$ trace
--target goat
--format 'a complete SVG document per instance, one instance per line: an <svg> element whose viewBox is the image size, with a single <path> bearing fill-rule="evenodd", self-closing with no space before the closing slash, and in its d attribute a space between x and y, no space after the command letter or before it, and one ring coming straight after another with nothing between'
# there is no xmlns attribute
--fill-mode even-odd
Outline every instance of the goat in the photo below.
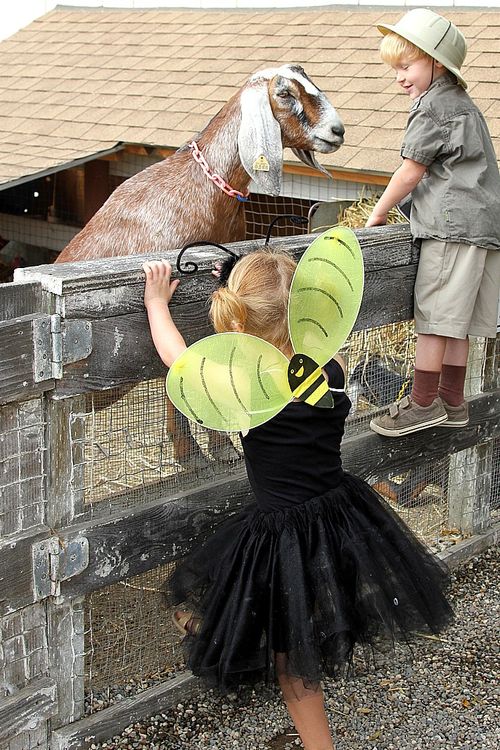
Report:
<svg viewBox="0 0 500 750"><path fill-rule="evenodd" d="M313 152L332 153L343 144L344 128L334 107L297 64L257 71L213 118L192 144L184 146L167 158L146 168L120 185L84 227L61 252L56 263L156 252L179 248L197 240L226 243L245 239L244 202L251 179L264 193L278 195L281 187L283 147L289 147L306 164L328 174L317 162ZM167 402L167 420L172 434L176 459L182 463L194 457L198 467L203 460L190 435L185 419ZM222 435L209 432L209 450L212 455L230 458L235 455L232 443Z"/></svg>
<svg viewBox="0 0 500 750"><path fill-rule="evenodd" d="M256 72L212 119L196 138L197 147L215 175L223 175L227 185L244 197L252 178L264 193L275 195L280 193L283 147L289 147L306 164L326 172L315 159L313 151L328 153L336 151L343 142L344 128L338 115L326 97L312 82L299 65L286 65ZM193 157L194 148L186 144L171 156L146 168L121 184L85 226L61 252L56 262L62 262L155 252L179 248L190 242L202 240L226 243L245 239L244 202L224 192L210 179Z"/></svg>

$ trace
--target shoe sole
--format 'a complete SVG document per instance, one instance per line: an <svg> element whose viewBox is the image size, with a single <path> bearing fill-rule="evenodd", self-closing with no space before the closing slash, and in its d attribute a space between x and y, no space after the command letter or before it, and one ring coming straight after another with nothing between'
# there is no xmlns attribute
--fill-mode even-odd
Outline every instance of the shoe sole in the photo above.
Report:
<svg viewBox="0 0 500 750"><path fill-rule="evenodd" d="M445 422L439 424L440 427L453 428L458 428L467 426L469 423L469 419L465 420L457 421L448 420Z"/></svg>
<svg viewBox="0 0 500 750"><path fill-rule="evenodd" d="M371 421L369 427L375 432L384 436L395 437L402 436L423 430L433 426L440 426L449 419L446 414L427 422L423 422L400 429L391 429L391 430L381 427L373 422L374 420Z"/></svg>

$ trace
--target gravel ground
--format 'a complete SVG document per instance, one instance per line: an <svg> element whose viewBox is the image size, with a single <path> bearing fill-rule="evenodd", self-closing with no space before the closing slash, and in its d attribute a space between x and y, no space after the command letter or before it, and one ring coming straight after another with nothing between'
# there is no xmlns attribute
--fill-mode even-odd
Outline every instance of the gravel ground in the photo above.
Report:
<svg viewBox="0 0 500 750"><path fill-rule="evenodd" d="M328 681L325 685L325 698L337 750L496 750L500 747L499 654L500 610L498 594L500 550L493 548L462 566L454 573L451 596L456 612L456 623L439 638L420 637L415 641L411 663L402 649L397 658L379 657L376 669L366 673L359 667L353 677L341 682ZM92 745L93 750L127 750L131 749L168 750L290 750L301 746L275 689L262 687L259 691L247 690L238 695L220 697L210 691L200 695L198 699L128 727L121 735L105 742Z"/></svg>

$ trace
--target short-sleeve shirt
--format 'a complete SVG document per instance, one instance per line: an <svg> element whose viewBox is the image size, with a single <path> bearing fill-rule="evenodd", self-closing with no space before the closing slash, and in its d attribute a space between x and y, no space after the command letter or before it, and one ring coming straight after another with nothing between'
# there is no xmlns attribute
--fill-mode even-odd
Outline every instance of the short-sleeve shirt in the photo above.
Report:
<svg viewBox="0 0 500 750"><path fill-rule="evenodd" d="M427 171L412 193L411 231L416 239L436 239L446 241L465 242L492 249L500 249L500 176L492 141L483 115L463 88L456 84L452 76L444 73L414 103L410 111L408 123L401 150L401 155L427 166Z"/></svg>

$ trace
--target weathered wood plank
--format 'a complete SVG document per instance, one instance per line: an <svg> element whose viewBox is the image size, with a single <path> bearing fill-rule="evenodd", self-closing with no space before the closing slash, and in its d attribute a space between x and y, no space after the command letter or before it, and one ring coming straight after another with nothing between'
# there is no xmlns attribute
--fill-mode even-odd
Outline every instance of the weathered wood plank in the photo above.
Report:
<svg viewBox="0 0 500 750"><path fill-rule="evenodd" d="M12 535L44 522L44 488L43 484L44 464L44 417L42 399L36 398L0 406L0 537Z"/></svg>
<svg viewBox="0 0 500 750"><path fill-rule="evenodd" d="M120 511L105 519L97 519L59 529L58 534L62 541L81 535L89 539L90 563L86 570L61 584L61 595L64 600L79 596L127 577L141 573L186 554L195 540L198 544L226 517L251 501L252 495L244 469L229 480L223 477L216 481L130 510ZM343 444L344 468L361 477L380 478L395 470L404 471L428 461L435 461L489 439L499 433L500 393L477 395L470 402L470 424L461 430L431 429L407 437L386 439L369 431L346 438ZM38 538L27 538L18 540L15 546L7 544L0 548L0 614L10 612L34 601L31 567L31 545Z"/></svg>
<svg viewBox="0 0 500 750"><path fill-rule="evenodd" d="M0 284L0 321L5 321L22 316L32 314L44 312L49 312L50 301L48 295L43 292L41 284L36 281L30 282L24 281Z"/></svg>
<svg viewBox="0 0 500 750"><path fill-rule="evenodd" d="M445 561L449 568L453 570L466 561L480 554L490 547L498 544L500 540L500 523L498 523L483 533L474 535L439 553L438 556Z"/></svg>
<svg viewBox="0 0 500 750"><path fill-rule="evenodd" d="M195 490L172 497L123 513L116 514L109 518L78 524L67 530L62 529L59 533L63 541L67 532L69 537L83 534L89 541L90 564L83 572L61 584L61 598L66 600L114 583L127 577L141 573L183 556L191 549L194 542L198 543L203 540L230 514L244 507L253 498L244 469L229 481L224 479L199 487Z"/></svg>
<svg viewBox="0 0 500 750"><path fill-rule="evenodd" d="M92 322L92 333L93 349L90 356L73 364L65 366L63 380L57 382L54 394L56 398L81 393L115 387L129 383L147 380L166 375L167 370L156 352L149 332L149 328L145 311L129 315L116 317ZM191 304L173 308L172 313L174 321L179 325L188 343L212 332L207 317L206 310L202 311L200 304Z"/></svg>
<svg viewBox="0 0 500 750"><path fill-rule="evenodd" d="M500 432L499 418L500 414L500 392L494 392L473 397L469 402L470 414L469 426L459 429L438 428L428 429L402 438L386 438L370 431L353 436L348 436L343 440L342 447L343 462L346 469L363 478L380 478L395 470L405 471L428 461L435 461L488 440Z"/></svg>
<svg viewBox="0 0 500 750"><path fill-rule="evenodd" d="M111 290L136 284L143 281L142 265L144 260L166 258L175 266L178 250L146 255L132 255L124 257L25 268L16 270L15 279L21 281L39 281L43 289L60 296L66 297L103 289ZM366 271L375 271L387 268L412 264L418 261L418 251L412 245L408 224L400 224L370 229L359 229L355 231L363 250ZM187 259L199 263L201 274L197 274L195 286L203 273L209 276L214 260L221 256L220 250L201 247L190 250ZM273 246L286 250L299 257L317 235L297 235L299 236L277 238L271 242ZM240 255L262 245L263 240L252 242L244 242L232 243L227 246ZM125 309L114 309L107 314L115 315L130 312L125 305ZM82 317L89 317L87 312Z"/></svg>
<svg viewBox="0 0 500 750"><path fill-rule="evenodd" d="M127 726L148 716L153 715L189 698L197 693L200 688L199 680L190 673L186 671L161 684L148 689L132 697L119 702L89 717L53 732L51 738L51 750L80 750L90 747L92 743L103 741L120 732Z"/></svg>
<svg viewBox="0 0 500 750"><path fill-rule="evenodd" d="M31 551L33 543L49 538L52 534L51 530L44 526L38 526L27 533L5 540L0 545L0 616L5 616L35 602Z"/></svg>
<svg viewBox="0 0 500 750"><path fill-rule="evenodd" d="M57 710L57 687L55 681L49 678L41 678L31 682L29 686L10 696L0 701L0 741L5 742L21 731L33 730L37 728L41 722L54 715Z"/></svg>
<svg viewBox="0 0 500 750"><path fill-rule="evenodd" d="M80 535L88 537L91 563L88 568L79 575L62 583L61 594L64 598L78 596L131 575L135 575L182 556L190 550L194 541L198 543L208 536L225 517L240 509L252 500L252 493L243 469L229 481L223 478L161 502L138 508L125 516L119 513L108 519L79 524L68 530L70 536ZM500 398L498 394L490 396L478 396L471 405L471 424L464 430L429 429L417 439L417 435L397 440L391 439L390 452L386 440L371 432L364 433L344 442L343 455L346 469L360 476L383 477L393 468L403 471L429 460L436 460L486 439L500 429L498 423L498 407ZM59 533L64 540L66 530L62 529Z"/></svg>
<svg viewBox="0 0 500 750"><path fill-rule="evenodd" d="M46 398L47 418L46 446L51 458L47 463L47 489L51 500L47 505L46 522L51 528L56 528L70 524L75 516L81 513L83 504L82 492L77 492L74 487L83 487L83 481L81 476L84 471L83 457L81 453L83 449L78 439L82 437L82 422L71 423L71 416L80 409L84 412L85 402L85 396L69 400L62 400L56 401L50 397Z"/></svg>
<svg viewBox="0 0 500 750"><path fill-rule="evenodd" d="M57 711L53 714L51 724L52 729L78 720L84 715L84 689L85 667L84 662L85 646L84 603L83 599L76 599L63 603L53 599L47 601L47 629L49 641L49 667L51 677L56 680L58 688L58 702Z"/></svg>
<svg viewBox="0 0 500 750"><path fill-rule="evenodd" d="M87 358L64 367L64 379L56 383L55 392L56 398L94 390L107 389L129 383L155 378L166 374L166 369L157 354L152 342L146 315L141 301L141 311L124 315L92 320L92 353ZM412 293L417 265L407 265L367 273L362 305L354 330L384 325L394 321L407 320L413 316L413 298ZM208 320L208 298L198 289L198 301L172 305L172 316L186 340L189 344L213 332ZM186 297L192 297L192 290L186 293ZM143 288L141 284L141 299L143 294Z"/></svg>
<svg viewBox="0 0 500 750"><path fill-rule="evenodd" d="M44 316L34 314L20 317L12 320L0 321L0 403L6 403L16 400L25 400L51 389L54 385L52 378L35 383L34 374L34 332L33 327L34 321ZM52 352L48 352L49 357Z"/></svg>

